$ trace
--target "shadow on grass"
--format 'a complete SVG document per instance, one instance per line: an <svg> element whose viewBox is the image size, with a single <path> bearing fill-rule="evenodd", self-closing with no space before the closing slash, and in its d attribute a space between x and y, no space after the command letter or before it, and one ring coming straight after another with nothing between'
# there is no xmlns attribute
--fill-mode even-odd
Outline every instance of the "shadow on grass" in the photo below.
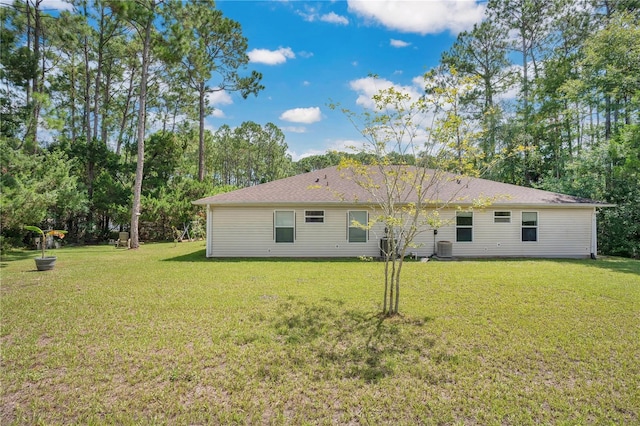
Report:
<svg viewBox="0 0 640 426"><path fill-rule="evenodd" d="M636 275L640 275L640 260L636 260L622 257L604 256L599 256L597 260L589 259L548 258L469 258L468 259L462 258L455 259L455 261L462 262L468 261L483 262L501 262L505 263L512 262L551 262L559 264L571 264L594 268L605 269L614 272L628 273Z"/></svg>
<svg viewBox="0 0 640 426"><path fill-rule="evenodd" d="M590 267L605 269L615 272L629 273L631 274L640 275L640 260L617 257L603 257L596 260L582 263Z"/></svg>
<svg viewBox="0 0 640 426"><path fill-rule="evenodd" d="M551 260L555 263L567 263L584 266L590 268L605 269L614 272L627 273L636 275L640 275L640 260L637 260L619 257L602 256L596 260L558 259Z"/></svg>
<svg viewBox="0 0 640 426"><path fill-rule="evenodd" d="M305 367L318 379L346 379L357 378L369 383L374 383L388 376L393 375L398 365L413 365L416 360L432 357L431 350L435 344L435 339L429 334L426 325L432 318L419 319L400 316L388 318L375 313L342 309L343 302L326 299L311 304L290 299L278 304L275 317L271 323L281 344L290 352L292 358L303 356Z"/></svg>
<svg viewBox="0 0 640 426"><path fill-rule="evenodd" d="M202 249L184 255L162 259L162 261L173 262L207 262L228 263L251 262L288 262L292 261L299 262L312 262L316 263L321 262L342 262L346 263L363 262L357 258L308 258L302 257L298 258L270 257L240 258L206 258L206 249Z"/></svg>
<svg viewBox="0 0 640 426"><path fill-rule="evenodd" d="M40 251L36 250L29 251L25 250L14 250L0 254L0 268L4 268L8 266L8 262L18 261L37 257Z"/></svg>
<svg viewBox="0 0 640 426"><path fill-rule="evenodd" d="M605 269L615 272L628 273L636 275L640 275L640 260L636 260L617 257L605 257L598 258L598 260L584 259L552 259L530 258L509 258L491 259L487 258L459 259L457 261L507 262L538 261L545 262L550 261L556 263L568 263L590 267ZM161 261L174 262L206 262L229 263L252 262L306 262L321 263L325 262L335 263L339 262L344 263L357 263L363 261L357 258L293 258L271 257L243 258L206 258L206 249L203 249L179 256L164 259Z"/></svg>

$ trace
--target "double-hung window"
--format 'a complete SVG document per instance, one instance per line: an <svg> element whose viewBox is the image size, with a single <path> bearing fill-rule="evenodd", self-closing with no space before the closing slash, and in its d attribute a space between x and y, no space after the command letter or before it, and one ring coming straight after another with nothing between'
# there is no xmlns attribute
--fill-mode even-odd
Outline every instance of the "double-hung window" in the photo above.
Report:
<svg viewBox="0 0 640 426"><path fill-rule="evenodd" d="M367 242L367 230L362 227L368 226L368 215L367 211L349 211L347 215L347 232L348 242Z"/></svg>
<svg viewBox="0 0 640 426"><path fill-rule="evenodd" d="M295 238L295 211L274 211L274 238L276 243L293 243Z"/></svg>
<svg viewBox="0 0 640 426"><path fill-rule="evenodd" d="M522 212L522 242L534 242L538 241L538 212Z"/></svg>
<svg viewBox="0 0 640 426"><path fill-rule="evenodd" d="M456 212L456 242L471 242L473 233L473 212Z"/></svg>

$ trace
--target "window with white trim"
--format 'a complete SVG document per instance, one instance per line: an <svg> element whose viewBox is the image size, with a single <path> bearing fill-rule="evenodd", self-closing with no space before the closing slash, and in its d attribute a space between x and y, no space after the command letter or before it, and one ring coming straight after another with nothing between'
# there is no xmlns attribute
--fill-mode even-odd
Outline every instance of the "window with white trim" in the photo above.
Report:
<svg viewBox="0 0 640 426"><path fill-rule="evenodd" d="M308 223L324 223L324 211L312 211L308 210L306 211L305 212L305 222Z"/></svg>
<svg viewBox="0 0 640 426"><path fill-rule="evenodd" d="M522 212L522 242L534 242L538 241L538 212Z"/></svg>
<svg viewBox="0 0 640 426"><path fill-rule="evenodd" d="M274 238L276 243L293 243L295 238L295 211L274 211Z"/></svg>
<svg viewBox="0 0 640 426"><path fill-rule="evenodd" d="M368 225L368 211L349 211L347 215L347 236L348 242L367 242L367 230L362 228Z"/></svg>
<svg viewBox="0 0 640 426"><path fill-rule="evenodd" d="M511 211L494 211L494 223L511 223Z"/></svg>
<svg viewBox="0 0 640 426"><path fill-rule="evenodd" d="M473 233L473 212L456 212L456 242L471 242Z"/></svg>

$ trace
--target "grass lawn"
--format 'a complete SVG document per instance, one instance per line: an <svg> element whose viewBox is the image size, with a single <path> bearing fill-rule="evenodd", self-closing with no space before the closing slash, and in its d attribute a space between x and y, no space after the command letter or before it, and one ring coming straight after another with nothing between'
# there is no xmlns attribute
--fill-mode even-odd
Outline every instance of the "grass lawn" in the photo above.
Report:
<svg viewBox="0 0 640 426"><path fill-rule="evenodd" d="M146 244L138 250L118 250L108 246L58 249L58 263L52 272L34 272L34 252L14 252L1 259L1 323L0 424L473 424L640 424L640 261L619 259L585 260L521 260L407 263L403 272L401 317L382 320L377 316L382 294L382 263L358 261L262 260L212 260L204 258L204 243Z"/></svg>

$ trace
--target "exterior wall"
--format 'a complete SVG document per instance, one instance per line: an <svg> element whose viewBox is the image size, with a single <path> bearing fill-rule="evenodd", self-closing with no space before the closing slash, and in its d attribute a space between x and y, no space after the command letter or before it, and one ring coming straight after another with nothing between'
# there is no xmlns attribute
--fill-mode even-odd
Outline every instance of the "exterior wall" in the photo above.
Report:
<svg viewBox="0 0 640 426"><path fill-rule="evenodd" d="M207 247L206 252L208 257L340 257L379 256L379 241L384 235L384 228L380 223L368 232L368 241L364 243L350 243L347 239L347 211L352 210L371 210L363 207L333 207L329 208L297 206L289 207L239 207L209 206L207 213ZM472 242L456 242L455 210L441 211L441 217L449 220L449 224L440 228L435 238L432 230L428 230L415 238L420 247L407 249L407 253L414 253L423 258L434 254L436 241L452 241L454 257L589 257L592 251L592 225L593 209L571 209L549 208L527 209L489 208L473 212ZM295 243L275 243L274 237L273 213L277 210L295 210ZM538 215L538 242L521 242L521 211L536 211ZM323 223L305 223L305 210L321 210L325 211ZM494 223L494 210L511 211L511 223Z"/></svg>
<svg viewBox="0 0 640 426"><path fill-rule="evenodd" d="M350 257L379 255L378 240L383 230L378 226L374 229L368 231L368 241L364 243L348 243L347 238L347 211L352 210L368 210L364 208L330 208L297 206L293 207L216 207L209 209L209 217L207 241L207 256L212 257ZM273 215L276 210L295 211L295 243L275 243L274 238ZM324 223L305 223L305 210L324 210Z"/></svg>
<svg viewBox="0 0 640 426"><path fill-rule="evenodd" d="M593 251L592 238L593 227L592 220L595 213L594 208L533 208L521 209L499 208L486 208L488 209L473 211L473 242L456 242L455 211L446 211L442 216L451 219L452 224L440 229L438 235L438 240L447 240L453 242L453 257L569 257L576 258L589 257ZM521 216L523 212L538 212L537 241L521 241ZM494 223L494 213L496 211L511 211L511 223Z"/></svg>

